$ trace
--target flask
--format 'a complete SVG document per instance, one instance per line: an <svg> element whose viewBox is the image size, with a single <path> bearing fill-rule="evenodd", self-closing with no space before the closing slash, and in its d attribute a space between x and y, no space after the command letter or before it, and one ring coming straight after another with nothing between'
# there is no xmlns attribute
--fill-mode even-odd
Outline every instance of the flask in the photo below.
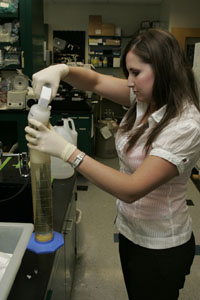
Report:
<svg viewBox="0 0 200 300"><path fill-rule="evenodd" d="M74 173L74 169L73 168L69 163L65 162L61 159L52 156L51 159L51 176L56 179L63 179L71 177ZM58 134L62 136L69 142L73 144L74 144L73 138L71 134L65 129L63 120L58 120L55 127L54 128Z"/></svg>
<svg viewBox="0 0 200 300"><path fill-rule="evenodd" d="M30 149L31 176L33 207L34 224L35 232L35 239L40 242L47 242L53 240L53 205L52 196L51 177L50 160L50 156L36 150ZM51 94L51 89L45 86L43 87L38 104L33 105L30 110L28 117L28 119L35 119L41 122L47 126L49 122L50 112L50 107L48 106Z"/></svg>

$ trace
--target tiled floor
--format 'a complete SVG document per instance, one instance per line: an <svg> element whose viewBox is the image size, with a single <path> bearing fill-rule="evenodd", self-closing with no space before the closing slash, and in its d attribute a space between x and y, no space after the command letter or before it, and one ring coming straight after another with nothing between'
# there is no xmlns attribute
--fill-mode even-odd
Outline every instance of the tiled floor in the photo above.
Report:
<svg viewBox="0 0 200 300"><path fill-rule="evenodd" d="M76 270L73 290L72 295L72 300L128 300L123 280L118 253L118 245L114 239L116 231L114 224L114 220L116 211L115 206L115 198L101 190L80 176L78 178L78 185L86 187L87 191L78 190L78 196L77 207L82 213L81 222L77 224L78 250ZM190 181L188 187L188 203L190 212L193 219L194 234L196 239L197 249L195 258L190 275L187 279L184 289L181 291L179 300L200 300L200 245L200 217L200 195L194 184ZM117 169L118 167L118 159L98 159L102 162Z"/></svg>

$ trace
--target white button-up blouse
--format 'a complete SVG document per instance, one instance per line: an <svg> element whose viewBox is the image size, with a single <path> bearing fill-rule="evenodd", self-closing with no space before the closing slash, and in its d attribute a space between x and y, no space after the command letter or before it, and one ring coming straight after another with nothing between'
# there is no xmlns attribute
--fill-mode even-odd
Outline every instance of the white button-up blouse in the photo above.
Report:
<svg viewBox="0 0 200 300"><path fill-rule="evenodd" d="M116 225L120 233L130 240L139 245L147 248L156 249L164 249L180 245L186 242L190 239L192 231L192 222L188 212L188 208L186 202L186 197L187 183L192 170L200 156L200 114L194 105L186 104L183 113L172 120L161 132L154 141L148 155L158 156L169 161L177 167L179 175L133 203L129 204L117 199L117 212ZM120 134L120 131L116 135L116 148L118 153L121 172L132 174L142 163L146 156L144 148L148 134L154 124L159 122L165 113L166 106L164 106L152 114L148 119L149 127L139 139L133 149L126 154L124 150L130 132L126 134ZM132 132L137 128L147 108L145 103L137 102L137 114L136 121L131 131Z"/></svg>

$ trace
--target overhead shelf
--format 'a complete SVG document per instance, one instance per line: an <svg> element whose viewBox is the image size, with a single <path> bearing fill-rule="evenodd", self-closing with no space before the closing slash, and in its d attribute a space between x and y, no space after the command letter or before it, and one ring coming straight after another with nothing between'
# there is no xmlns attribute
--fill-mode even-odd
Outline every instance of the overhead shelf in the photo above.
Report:
<svg viewBox="0 0 200 300"><path fill-rule="evenodd" d="M90 63L94 65L95 68L118 68L120 67L121 49L121 37L119 36L93 35L89 35L88 38L88 44L89 52L88 50L89 59Z"/></svg>
<svg viewBox="0 0 200 300"><path fill-rule="evenodd" d="M15 43L7 42L0 42L0 49L6 47L6 46L19 47L20 46L19 42L13 42Z"/></svg>
<svg viewBox="0 0 200 300"><path fill-rule="evenodd" d="M18 12L14 12L16 13L0 13L0 18L3 19L1 18L5 19L3 18L7 19L11 18L9 19L18 18Z"/></svg>
<svg viewBox="0 0 200 300"><path fill-rule="evenodd" d="M19 65L21 64L17 65L11 64L13 65L4 66L0 66L0 71L1 69L6 70L12 70L21 69L21 65Z"/></svg>

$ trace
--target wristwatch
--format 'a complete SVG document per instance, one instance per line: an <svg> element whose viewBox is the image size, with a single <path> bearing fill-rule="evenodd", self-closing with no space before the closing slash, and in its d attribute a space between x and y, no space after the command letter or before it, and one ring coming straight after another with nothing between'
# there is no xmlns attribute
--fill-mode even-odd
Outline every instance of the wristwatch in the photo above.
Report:
<svg viewBox="0 0 200 300"><path fill-rule="evenodd" d="M80 165L84 158L86 154L83 152L82 152L78 154L72 163L73 164L71 164L74 169L75 169Z"/></svg>

